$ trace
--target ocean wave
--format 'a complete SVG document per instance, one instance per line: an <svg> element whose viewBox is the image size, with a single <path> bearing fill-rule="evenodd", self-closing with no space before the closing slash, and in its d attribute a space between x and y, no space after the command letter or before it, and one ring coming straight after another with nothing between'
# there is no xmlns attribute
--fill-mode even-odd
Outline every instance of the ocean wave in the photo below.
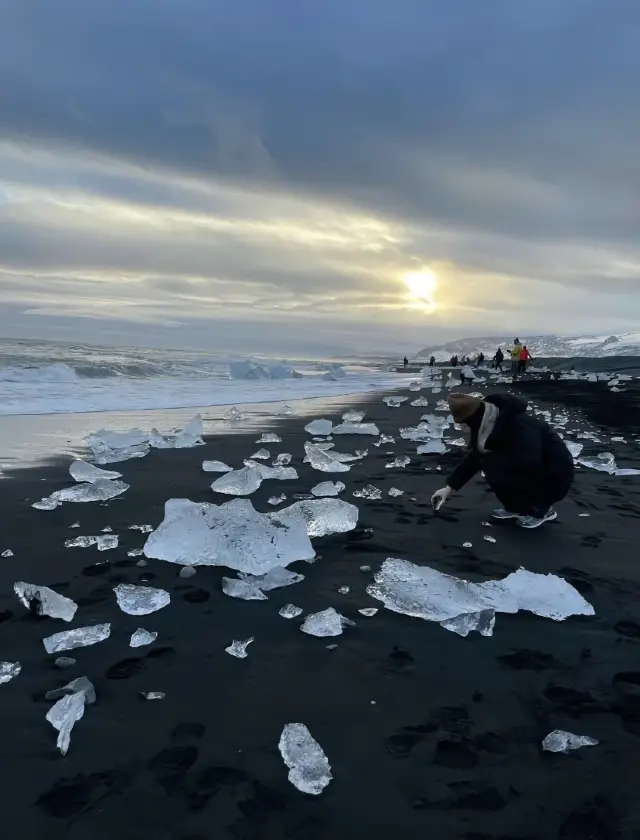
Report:
<svg viewBox="0 0 640 840"><path fill-rule="evenodd" d="M10 383L71 383L86 379L111 379L118 378L147 379L157 377L228 377L228 369L224 371L220 365L216 368L205 369L201 366L195 365L170 363L166 364L149 362L131 363L112 363L102 364L80 363L71 365L61 361L41 365L23 364L0 367L0 382Z"/></svg>
<svg viewBox="0 0 640 840"><path fill-rule="evenodd" d="M78 377L76 371L71 367L64 363L55 363L51 364L38 366L25 366L0 368L0 382L27 383L68 383L77 381Z"/></svg>

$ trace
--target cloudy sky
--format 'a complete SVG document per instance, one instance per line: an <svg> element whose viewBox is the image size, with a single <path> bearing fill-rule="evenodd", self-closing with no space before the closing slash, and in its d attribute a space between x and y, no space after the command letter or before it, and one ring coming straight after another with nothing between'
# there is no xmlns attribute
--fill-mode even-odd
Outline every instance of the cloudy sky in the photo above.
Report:
<svg viewBox="0 0 640 840"><path fill-rule="evenodd" d="M640 327L640 1L633 0L140 0L0 0L0 335L273 353L407 351L460 335L617 332Z"/></svg>

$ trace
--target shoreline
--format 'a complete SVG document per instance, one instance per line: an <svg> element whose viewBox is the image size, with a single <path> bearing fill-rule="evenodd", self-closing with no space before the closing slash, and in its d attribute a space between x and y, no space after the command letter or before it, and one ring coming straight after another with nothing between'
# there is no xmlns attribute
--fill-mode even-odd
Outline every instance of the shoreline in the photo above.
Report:
<svg viewBox="0 0 640 840"><path fill-rule="evenodd" d="M12 481L0 482L4 523L1 549L15 552L0 564L0 632L5 660L22 662L22 674L0 688L0 707L7 726L3 737L4 789L26 840L121 836L125 840L192 838L346 838L432 835L447 838L578 838L580 827L596 825L603 836L634 840L639 829L634 778L640 724L629 678L640 652L638 540L640 536L640 478L618 478L582 468L569 498L559 506L560 521L529 534L509 525L491 527L496 543L484 541L493 500L481 480L476 480L434 517L428 499L461 454L455 447L444 456L416 456L416 443L397 438L398 427L413 425L443 397L424 390L408 397L429 396L430 407L388 409L378 393L324 412L332 420L356 403L397 444L372 447L373 437L335 437L337 451L370 450L348 473L327 476L301 463L309 416L271 418L259 430L207 438L205 445L185 450L154 450L143 459L114 464L131 488L108 503L66 504L53 511L33 510L31 501L71 483L64 462L18 471ZM270 495L304 493L320 481L340 479L347 487L340 497L359 506L356 531L313 540L317 562L292 564L304 582L268 593L268 601L239 601L221 593L222 567L198 567L192 579L180 579L178 566L152 559L142 568L126 552L144 545L145 537L130 525L159 525L168 497L222 503L231 499L210 491L213 474L201 472L202 460L218 458L238 468L256 449L261 430L278 431L284 442L266 446L272 453L291 452L299 481L266 481L249 499L259 511L275 510L266 503ZM493 637L459 637L432 623L391 612L365 593L373 574L387 557L401 557L471 581L499 579L519 567L563 576L594 606L597 615L557 622L524 613L498 616ZM66 672L56 669L42 647L42 637L69 628L63 622L30 616L11 594L15 579L47 585L79 603L73 627L112 621L111 639L71 653L78 665ZM284 724L303 721L327 754L334 778L321 796L309 797L290 785L277 745ZM95 684L97 699L74 728L67 757L58 756L44 693L84 674ZM301 606L305 615L332 606L357 624L335 639L318 639L299 633L299 620L283 620L277 611L288 602ZM148 616L128 616L118 611L111 588L119 583L145 583L171 592L170 606ZM541 753L540 741L555 728L595 737L601 745L566 756ZM623 466L638 466L640 451L625 426L605 433L593 449L612 448ZM590 429L589 412L600 403L599 389L577 382L569 429ZM108 525L121 540L115 551L63 547L68 537L100 533ZM140 626L159 633L153 646L130 649L129 634ZM256 637L243 661L223 652L232 640ZM384 491L380 501L353 498L352 493L371 483ZM406 468L386 469L386 464L405 453L412 461ZM141 701L142 691L165 691L162 701ZM565 413L561 402L541 405L555 416ZM357 613L363 607L380 608L371 619ZM404 489L404 497L388 497L390 487ZM628 438L626 443L610 442L616 431Z"/></svg>

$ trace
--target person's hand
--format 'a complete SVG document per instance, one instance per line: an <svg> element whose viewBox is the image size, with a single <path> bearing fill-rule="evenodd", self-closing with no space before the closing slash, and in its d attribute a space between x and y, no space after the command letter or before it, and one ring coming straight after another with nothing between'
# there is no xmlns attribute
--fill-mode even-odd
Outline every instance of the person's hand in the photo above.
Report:
<svg viewBox="0 0 640 840"><path fill-rule="evenodd" d="M435 511L439 510L446 502L449 498L452 492L452 487L447 486L436 491L431 498L431 502Z"/></svg>

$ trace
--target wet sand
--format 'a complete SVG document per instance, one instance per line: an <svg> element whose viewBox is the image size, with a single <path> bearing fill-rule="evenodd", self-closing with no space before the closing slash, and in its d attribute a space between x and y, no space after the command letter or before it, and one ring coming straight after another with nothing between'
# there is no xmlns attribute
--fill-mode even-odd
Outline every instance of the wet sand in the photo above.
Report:
<svg viewBox="0 0 640 840"><path fill-rule="evenodd" d="M285 438L271 453L292 452L299 482L266 482L250 499L263 512L271 495L305 493L319 481L341 479L348 487L341 497L359 504L360 518L356 532L314 540L320 559L291 566L306 577L302 583L269 593L267 602L246 602L224 596L219 585L225 569L200 567L192 579L179 579L177 566L152 559L143 569L126 551L143 546L145 537L129 525L161 523L165 499L176 497L221 503L228 499L209 490L215 476L201 472L201 461L216 458L238 466L257 449L258 433L210 438L205 446L181 451L154 451L145 458L114 465L132 487L108 503L66 504L51 512L31 509L30 503L68 484L68 459L0 481L1 547L15 553L0 562L0 659L22 662L22 674L0 688L2 796L8 826L24 839L223 840L425 837L479 840L517 838L636 840L640 835L636 774L640 737L640 565L640 478L620 478L582 468L569 498L559 505L560 520L531 533L512 525L484 527L495 501L479 477L435 516L428 499L461 453L416 457L416 444L406 440L375 448L370 437L338 438L338 451L369 448L369 456L342 475L323 475L302 464L305 418L268 423ZM389 612L365 593L373 574L387 557L400 557L475 581L500 578L519 567L562 575L594 605L596 616L556 622L524 613L497 616L494 636L461 638L438 625ZM637 388L614 395L598 384L525 382L518 388L546 407L566 400L581 417L566 426L600 431L604 441L584 451L614 450L621 467L640 467ZM15 579L52 586L80 604L72 627L112 621L111 639L70 653L78 665L61 672L43 649L41 638L69 627L63 622L29 615L11 594ZM304 722L330 759L334 779L319 797L302 794L290 784L277 745L284 724ZM58 755L44 693L82 674L93 680L98 698L73 729L68 756ZM311 613L332 606L358 624L336 639L309 638L277 613L289 601ZM171 605L149 616L128 616L118 610L112 590L120 582L147 583L170 591ZM429 408L388 409L378 398L360 404L387 435L416 422ZM568 755L542 753L539 742L554 728L597 737L601 745ZM118 549L64 548L68 537L99 534L106 525L121 537ZM158 640L148 648L130 649L129 636L138 627L158 631ZM223 651L233 640L256 637L243 661ZM352 499L353 491L371 483L384 490L382 501ZM413 459L407 469L385 469L385 463L405 453ZM165 700L143 701L140 692L165 691ZM358 608L381 607L373 618L364 618ZM399 499L386 496L392 486L406 491ZM602 406L615 397L616 411ZM609 442L617 434L628 442Z"/></svg>

